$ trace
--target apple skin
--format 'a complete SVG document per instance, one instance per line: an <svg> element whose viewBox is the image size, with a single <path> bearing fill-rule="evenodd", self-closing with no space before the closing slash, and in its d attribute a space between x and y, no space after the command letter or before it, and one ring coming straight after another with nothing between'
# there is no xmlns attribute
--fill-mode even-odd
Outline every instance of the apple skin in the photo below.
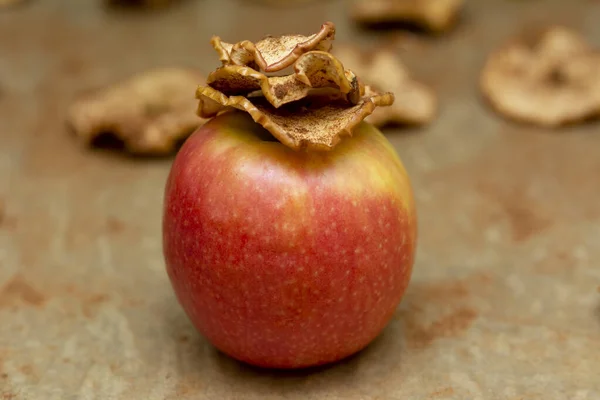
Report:
<svg viewBox="0 0 600 400"><path fill-rule="evenodd" d="M163 247L168 275L179 302L196 328L218 349L237 360L260 367L288 369L314 366L335 362L361 350L377 337L390 320L409 283L415 255L417 224L413 195L408 175L390 143L376 128L364 122L355 129L352 137L345 137L333 150L326 152L294 151L275 140L246 114L238 111L220 115L198 129L184 144L175 159L166 185L163 220Z"/></svg>

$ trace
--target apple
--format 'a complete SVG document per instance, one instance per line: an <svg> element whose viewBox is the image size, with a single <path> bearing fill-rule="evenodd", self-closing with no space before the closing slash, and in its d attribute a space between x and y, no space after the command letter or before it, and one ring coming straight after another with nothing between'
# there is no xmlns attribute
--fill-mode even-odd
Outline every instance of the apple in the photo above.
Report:
<svg viewBox="0 0 600 400"><path fill-rule="evenodd" d="M369 123L361 122L350 137L345 137L330 151L296 151L285 146L243 112L233 111L217 116L198 129L184 144L175 158L166 184L163 220L163 243L167 272L178 300L196 328L220 351L236 359L256 366L274 368L301 368L335 362L360 351L379 335L392 317L409 283L414 262L417 230L415 206L410 181L404 166L386 137Z"/></svg>

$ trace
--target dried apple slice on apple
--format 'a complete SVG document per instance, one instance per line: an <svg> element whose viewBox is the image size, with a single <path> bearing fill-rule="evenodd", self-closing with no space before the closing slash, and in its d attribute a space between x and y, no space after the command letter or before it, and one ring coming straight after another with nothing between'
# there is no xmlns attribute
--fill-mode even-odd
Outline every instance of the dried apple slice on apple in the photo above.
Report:
<svg viewBox="0 0 600 400"><path fill-rule="evenodd" d="M293 73L285 76L269 77L248 65L261 57L239 59L235 61L245 65L232 65L229 61L208 76L207 85L202 85L197 88L196 96L199 101L197 112L203 118L211 118L229 110L237 109L246 112L283 144L293 149L330 150L345 136L351 136L355 127L378 108L394 104L394 94L378 88L362 85L359 77L350 69L344 68L343 62L329 52L330 40L326 40L328 50L317 50L299 44L289 45L291 37L298 43L298 36L269 37L269 44L278 44L279 57L266 57L272 70L293 65ZM323 37L335 31L333 24L325 23L321 32ZM323 43L317 34L302 42ZM241 42L230 47L229 55L235 54L234 47L249 48ZM246 54L260 55L271 54L265 51ZM259 42L257 48L267 48Z"/></svg>
<svg viewBox="0 0 600 400"><path fill-rule="evenodd" d="M321 26L320 31L310 36L298 35L285 35L276 37L268 36L255 43L246 40L233 44L222 41L220 37L215 36L211 39L211 43L219 55L220 61L225 65L233 65L248 66L254 69L269 72L279 71L290 66L303 54L313 50L330 51L335 34L335 27L333 23L327 22Z"/></svg>
<svg viewBox="0 0 600 400"><path fill-rule="evenodd" d="M295 72L290 75L269 77L264 74L249 67L234 65L225 65L210 73L207 79L207 85L229 96L234 95L245 95L258 91L276 108L280 106L306 97L315 89L331 88L348 95L349 100L354 103L358 102L360 95L360 88L355 75L350 71L344 71L342 64L329 53L316 51L304 54L299 58L294 67Z"/></svg>
<svg viewBox="0 0 600 400"><path fill-rule="evenodd" d="M308 86L315 88L333 87L339 89L341 93L349 94L350 101L355 100L353 103L357 103L360 96L360 89L358 80L356 76L352 71L345 69L342 63L333 55L327 52L321 51L314 51L305 54L296 61L294 68L296 75L296 79Z"/></svg>
<svg viewBox="0 0 600 400"><path fill-rule="evenodd" d="M199 100L198 114L204 118L210 118L229 108L235 108L248 112L254 120L265 128L276 138L285 145L294 149L330 150L346 135L351 136L353 129L378 106L387 106L393 103L395 97L390 93L378 93L366 85L364 94L356 104L352 105L342 98L337 99L333 96L317 96L303 99L304 101L276 109L262 97L248 98L241 96L228 96L210 87L198 87L197 96Z"/></svg>

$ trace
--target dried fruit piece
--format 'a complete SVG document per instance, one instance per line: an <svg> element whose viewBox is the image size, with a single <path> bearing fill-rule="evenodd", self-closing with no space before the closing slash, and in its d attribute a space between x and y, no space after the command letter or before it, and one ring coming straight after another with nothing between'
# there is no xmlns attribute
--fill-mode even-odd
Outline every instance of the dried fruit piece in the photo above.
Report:
<svg viewBox="0 0 600 400"><path fill-rule="evenodd" d="M234 44L222 42L219 36L215 36L211 39L211 43L219 55L220 61L225 65L233 65L248 66L254 69L269 72L279 71L291 65L304 53L315 50L329 51L335 35L335 27L333 23L327 22L321 26L320 31L310 36L296 35L285 35L277 37L266 37L256 43L245 40Z"/></svg>
<svg viewBox="0 0 600 400"><path fill-rule="evenodd" d="M342 64L330 54L325 52L315 51L303 54L294 65L295 73L290 75L269 77L249 67L234 65L225 65L212 72L207 79L208 85L228 96L235 95L246 95L253 92L258 91L276 108L293 101L301 99L309 95L313 89L334 88L340 92L348 95L349 100L356 104L360 96L358 83L352 71L344 71Z"/></svg>
<svg viewBox="0 0 600 400"><path fill-rule="evenodd" d="M189 87L194 87L204 80L202 75L194 70L175 68L162 68L149 71L120 82L76 100L70 107L68 114L68 121L77 135L89 144L101 134L110 133L122 141L130 153L154 155L165 154L175 151L177 143L186 137L204 122L195 112L195 103L194 94Z"/></svg>
<svg viewBox="0 0 600 400"><path fill-rule="evenodd" d="M243 52L235 49L250 49L254 45L249 42L240 42L234 45L227 44L213 38L213 43L225 65L210 74L206 86L200 85L195 95L199 101L197 113L204 118L210 118L229 110L237 109L249 113L255 122L261 125L283 144L293 149L330 150L346 135L350 136L353 129L379 106L390 106L394 101L394 95L381 89L376 89L360 84L360 80L352 70L345 69L342 63L335 56L328 52L335 28L331 22L323 23L321 32L308 38L297 35L274 37L258 42L252 51ZM254 68L258 63L263 70L277 71L293 64L293 73L286 76L268 77ZM315 50L320 47L328 50Z"/></svg>
<svg viewBox="0 0 600 400"><path fill-rule="evenodd" d="M356 79L355 75L350 71L345 71L342 63L329 53L321 51L314 51L305 54L298 59L294 66L296 77L299 81L310 87L315 88L334 87L339 88L342 93L350 93L353 89L353 83Z"/></svg>
<svg viewBox="0 0 600 400"><path fill-rule="evenodd" d="M263 98L248 98L241 96L233 96L229 97L210 87L198 87L197 96L199 100L198 114L204 118L210 118L230 107L248 112L252 117L254 121L260 124L270 132L281 142L287 146L296 149L328 150L334 147L344 135L350 136L354 127L360 123L366 116L372 113L376 106L386 106L392 104L394 100L392 93L381 94L366 86L364 94L356 105L350 105L343 98L335 99L330 96L321 96L308 98L303 102L291 104L277 109L273 107Z"/></svg>
<svg viewBox="0 0 600 400"><path fill-rule="evenodd" d="M489 55L480 77L480 88L484 96L496 111L508 118L548 127L554 127L600 115L600 55L589 46L583 37L576 32L561 26L552 26L539 34L531 41L519 36L509 41Z"/></svg>
<svg viewBox="0 0 600 400"><path fill-rule="evenodd" d="M353 19L359 22L368 24L398 22L408 22L416 24L426 29L439 32L447 30L453 25L456 20L458 15L464 4L464 0L356 0L353 5L352 11Z"/></svg>
<svg viewBox="0 0 600 400"><path fill-rule="evenodd" d="M362 81L378 90L385 87L395 95L395 101L390 107L378 108L365 120L379 127L389 124L422 125L429 123L435 116L437 112L437 98L431 89L425 85L414 80L410 75L408 70L402 63L398 56L388 49L377 49L371 53L364 52L353 46L345 45L336 47L333 52L338 57L344 61L344 65L361 77Z"/></svg>
<svg viewBox="0 0 600 400"><path fill-rule="evenodd" d="M311 88L305 85L296 79L294 75L272 77L268 77L261 73L249 67L238 66L234 65L227 65L218 69L210 74L207 80L207 84L213 88L227 95L246 95L258 91L276 108L293 101L298 100L307 96Z"/></svg>

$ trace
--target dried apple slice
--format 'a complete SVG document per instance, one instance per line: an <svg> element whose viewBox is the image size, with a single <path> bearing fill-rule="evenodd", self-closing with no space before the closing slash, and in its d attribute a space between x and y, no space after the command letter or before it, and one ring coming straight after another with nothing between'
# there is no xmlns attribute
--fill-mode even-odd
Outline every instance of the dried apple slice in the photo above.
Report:
<svg viewBox="0 0 600 400"><path fill-rule="evenodd" d="M234 95L246 95L258 91L276 108L284 104L301 99L307 96L311 88L296 79L295 75L269 77L249 67L233 65L226 65L209 74L207 84L213 88L229 96Z"/></svg>
<svg viewBox="0 0 600 400"><path fill-rule="evenodd" d="M360 89L355 75L350 71L344 71L342 64L329 53L316 51L304 54L297 61L294 67L295 73L290 75L269 77L249 67L234 65L225 65L212 72L207 79L208 85L228 96L235 95L245 95L257 91L261 91L263 96L276 108L284 104L302 99L310 94L313 89L331 88L338 89L340 93L348 94L348 99L355 104L360 96Z"/></svg>
<svg viewBox="0 0 600 400"><path fill-rule="evenodd" d="M223 112L237 109L249 113L255 122L261 125L283 144L293 149L330 150L345 136L351 136L354 128L379 107L391 106L394 102L394 94L383 90L385 83L378 89L361 84L361 79L350 69L345 69L343 63L329 51L336 27L326 22L318 34L308 37L293 35L265 39L255 45L247 41L229 44L213 38L213 44L217 50L224 65L209 75L206 86L202 85L197 88L196 96L199 101L197 112L202 118L211 118ZM259 68L265 71L278 71L293 64L293 73L285 76L268 76L258 71Z"/></svg>
<svg viewBox="0 0 600 400"><path fill-rule="evenodd" d="M500 114L510 119L548 127L555 127L569 123L574 123L600 115L600 54L593 49L579 33L562 26L552 26L532 38L518 37L510 40L489 56L480 75L480 88L485 99Z"/></svg>
<svg viewBox="0 0 600 400"><path fill-rule="evenodd" d="M67 120L77 135L86 143L91 144L100 134L109 133L122 141L127 151L134 154L147 155L161 155L173 152L178 142L185 138L204 122L195 112L196 108L193 89L190 93L190 87L195 87L204 80L203 75L194 70L179 68L161 68L145 72L79 98L69 107Z"/></svg>
<svg viewBox="0 0 600 400"><path fill-rule="evenodd" d="M353 83L356 79L355 75L350 71L345 71L342 63L331 54L323 51L314 51L302 55L295 63L294 68L296 75L296 79L308 86L315 88L330 87L338 87L342 93L350 93L353 89Z"/></svg>
<svg viewBox="0 0 600 400"><path fill-rule="evenodd" d="M235 65L248 66L260 71L271 72L279 71L290 66L303 54L313 50L329 51L335 35L335 27L333 23L327 22L321 26L320 31L310 36L298 35L286 35L275 37L266 37L255 43L246 40L233 44L223 42L220 37L215 36L211 39L211 43L219 55L220 61L225 65Z"/></svg>
<svg viewBox="0 0 600 400"><path fill-rule="evenodd" d="M369 24L396 22L410 22L432 31L439 32L447 30L453 25L456 20L458 15L464 4L464 0L355 0L352 7L352 13L353 19L359 22Z"/></svg>
<svg viewBox="0 0 600 400"><path fill-rule="evenodd" d="M376 109L365 120L379 127L389 124L424 125L433 120L437 112L437 99L433 91L424 84L413 79L409 72L397 55L390 50L384 49L376 49L372 52L367 53L354 46L348 45L343 45L335 48L334 55L344 61L344 65L357 74L365 83L379 90L386 88L395 95L395 102L389 107Z"/></svg>
<svg viewBox="0 0 600 400"><path fill-rule="evenodd" d="M330 150L340 141L343 136L351 136L353 129L378 106L387 106L393 103L395 97L390 93L379 93L365 85L365 92L356 105L350 105L342 98L337 99L327 96L305 98L300 102L287 105L277 109L273 107L263 97L249 98L241 96L228 96L210 87L199 86L196 95L199 100L198 113L202 118L210 118L228 109L235 108L249 113L254 120L265 128L276 138L285 145L293 149Z"/></svg>

